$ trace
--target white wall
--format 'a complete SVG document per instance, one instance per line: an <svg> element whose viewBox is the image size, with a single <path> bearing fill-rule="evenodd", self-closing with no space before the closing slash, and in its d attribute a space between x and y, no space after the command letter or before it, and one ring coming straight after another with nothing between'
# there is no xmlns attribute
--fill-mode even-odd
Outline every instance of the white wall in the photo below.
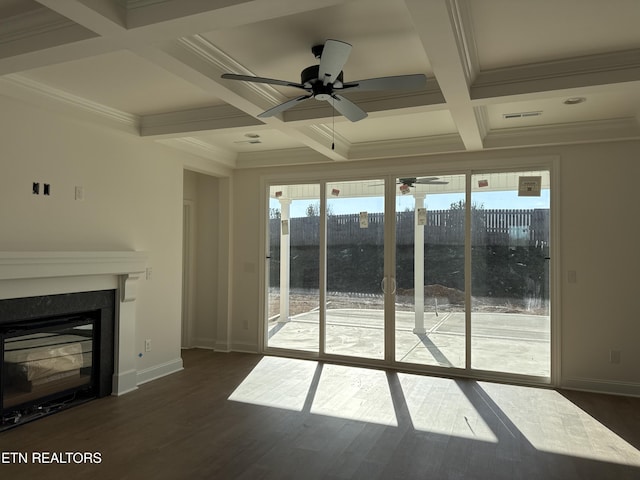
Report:
<svg viewBox="0 0 640 480"><path fill-rule="evenodd" d="M182 227L182 156L169 149L127 134L110 131L34 108L0 96L0 250L9 251L68 250L139 250L148 252L152 278L140 281L137 305L136 345L143 356L136 359L139 380L144 381L180 368L181 257ZM32 181L51 184L51 197L31 195ZM77 184L84 187L85 201L74 201L74 188ZM152 339L152 350L144 354L144 339Z"/></svg>
<svg viewBox="0 0 640 480"><path fill-rule="evenodd" d="M598 144L433 156L415 160L398 159L352 164L332 164L331 171L338 177L345 171L357 169L368 174L372 171L394 173L393 169L414 165L427 175L430 167L457 169L464 165L477 165L478 169L491 162L508 169L514 159L547 156L559 156L560 173L558 189L552 194L560 199L559 251L553 253L555 261L560 263L560 320L562 328L562 381L565 386L640 395L640 349L636 346L640 335L640 310L636 301L640 270L640 250L637 245L640 237L640 202L636 196L640 177L640 142ZM232 288L232 347L238 350L256 351L259 343L260 304L262 300L260 272L261 252L260 224L264 213L261 209L261 176L295 176L302 181L316 181L319 175L326 176L326 166L317 166L237 170L233 176L234 193L232 202L238 214L233 217L233 252L231 268L234 273ZM609 349L622 350L622 362L618 365L609 363ZM567 270L576 270L578 283L567 283Z"/></svg>
<svg viewBox="0 0 640 480"><path fill-rule="evenodd" d="M640 142L579 146L563 149L560 196L562 207L561 217L562 305L563 373L566 385L582 388L640 394L640 314L638 290L640 286L640 205L638 183L640 176ZM622 351L621 364L609 363L610 349ZM570 269L576 272L576 283L567 283L567 273Z"/></svg>
<svg viewBox="0 0 640 480"><path fill-rule="evenodd" d="M192 347L214 348L216 341L217 308L218 304L218 249L219 225L218 178L186 170L184 174L184 200L190 200L194 210L195 231L194 270L194 299L192 325Z"/></svg>

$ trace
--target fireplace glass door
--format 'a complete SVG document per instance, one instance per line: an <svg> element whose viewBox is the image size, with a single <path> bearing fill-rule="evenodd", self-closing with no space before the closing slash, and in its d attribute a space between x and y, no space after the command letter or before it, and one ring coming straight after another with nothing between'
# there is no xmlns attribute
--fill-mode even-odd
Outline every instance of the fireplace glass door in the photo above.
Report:
<svg viewBox="0 0 640 480"><path fill-rule="evenodd" d="M0 384L2 392L2 413L12 409L38 405L44 402L59 399L76 391L91 389L94 383L94 319L85 317L72 317L45 322L30 322L22 326L16 323L10 327L4 327L1 335L3 364Z"/></svg>

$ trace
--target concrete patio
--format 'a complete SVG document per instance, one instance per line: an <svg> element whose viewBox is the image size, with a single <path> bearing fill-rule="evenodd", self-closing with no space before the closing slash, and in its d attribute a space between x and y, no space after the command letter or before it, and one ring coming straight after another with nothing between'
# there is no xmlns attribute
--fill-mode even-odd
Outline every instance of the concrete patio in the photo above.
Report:
<svg viewBox="0 0 640 480"><path fill-rule="evenodd" d="M520 313L493 313L484 312L472 314L472 369L498 371L525 375L550 376L550 324L548 316ZM415 315L411 312L396 312L395 343L396 361L425 365L465 368L465 321L463 312L424 313L426 334L414 334ZM371 309L341 309L327 309L326 340L326 352L330 354L378 359L384 359L383 311ZM317 310L296 315L287 322L269 322L268 347L317 352L319 339L319 315Z"/></svg>

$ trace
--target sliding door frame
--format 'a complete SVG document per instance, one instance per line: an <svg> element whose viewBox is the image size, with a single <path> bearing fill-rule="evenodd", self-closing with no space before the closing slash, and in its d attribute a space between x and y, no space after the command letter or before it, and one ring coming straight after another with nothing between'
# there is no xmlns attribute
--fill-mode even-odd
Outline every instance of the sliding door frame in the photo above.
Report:
<svg viewBox="0 0 640 480"><path fill-rule="evenodd" d="M260 256L264 261L259 262L260 290L261 294L258 327L258 352L292 357L334 361L347 364L398 369L417 373L540 386L556 386L560 384L561 374L561 304L560 259L558 254L560 217L559 190L560 158L554 154L549 156L515 158L511 156L495 159L485 156L480 160L458 159L454 161L430 162L408 161L393 167L383 166L368 169L368 176L361 175L362 169L352 164L329 170L308 168L304 174L275 173L262 175L260 179L261 200L260 217ZM396 234L395 195L395 182L398 177L418 174L431 176L461 174L466 174L465 206L465 368L430 366L402 363L395 360L395 323L394 294L388 290L384 295L385 335L384 360L325 354L326 286L327 279L326 260L326 185L330 182L354 181L381 178L385 179L385 235L384 275L388 286L395 282L395 238ZM531 170L548 170L550 174L550 266L549 270L550 320L550 359L551 367L550 378L471 369L471 235L471 175L484 173L530 171ZM320 307L320 335L318 352L295 351L268 347L266 323L267 302L268 232L266 219L268 210L269 186L275 185L308 184L315 183L320 184Z"/></svg>

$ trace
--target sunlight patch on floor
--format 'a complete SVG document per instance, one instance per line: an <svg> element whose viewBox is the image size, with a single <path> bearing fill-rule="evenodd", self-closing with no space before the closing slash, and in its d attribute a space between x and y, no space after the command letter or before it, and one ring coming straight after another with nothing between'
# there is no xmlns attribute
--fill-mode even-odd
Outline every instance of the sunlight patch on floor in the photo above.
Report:
<svg viewBox="0 0 640 480"><path fill-rule="evenodd" d="M384 371L365 368L350 367L337 365L324 365L321 377L311 409L311 413L372 423L393 426L398 425L393 402L386 375Z"/></svg>
<svg viewBox="0 0 640 480"><path fill-rule="evenodd" d="M272 357L264 357L230 396L229 400L240 402L298 411L302 411L317 368L317 362L312 361Z"/></svg>
<svg viewBox="0 0 640 480"><path fill-rule="evenodd" d="M640 467L640 451L600 422L555 390L496 384L478 381L477 386L501 414L508 418L512 425L537 450L550 453L573 456L588 459Z"/></svg>
<svg viewBox="0 0 640 480"><path fill-rule="evenodd" d="M453 436L494 443L498 442L498 438L494 432L494 426L488 424L478 410L476 405L463 394L455 380L411 374L398 373L398 378L404 394L406 404L414 428L421 431Z"/></svg>

